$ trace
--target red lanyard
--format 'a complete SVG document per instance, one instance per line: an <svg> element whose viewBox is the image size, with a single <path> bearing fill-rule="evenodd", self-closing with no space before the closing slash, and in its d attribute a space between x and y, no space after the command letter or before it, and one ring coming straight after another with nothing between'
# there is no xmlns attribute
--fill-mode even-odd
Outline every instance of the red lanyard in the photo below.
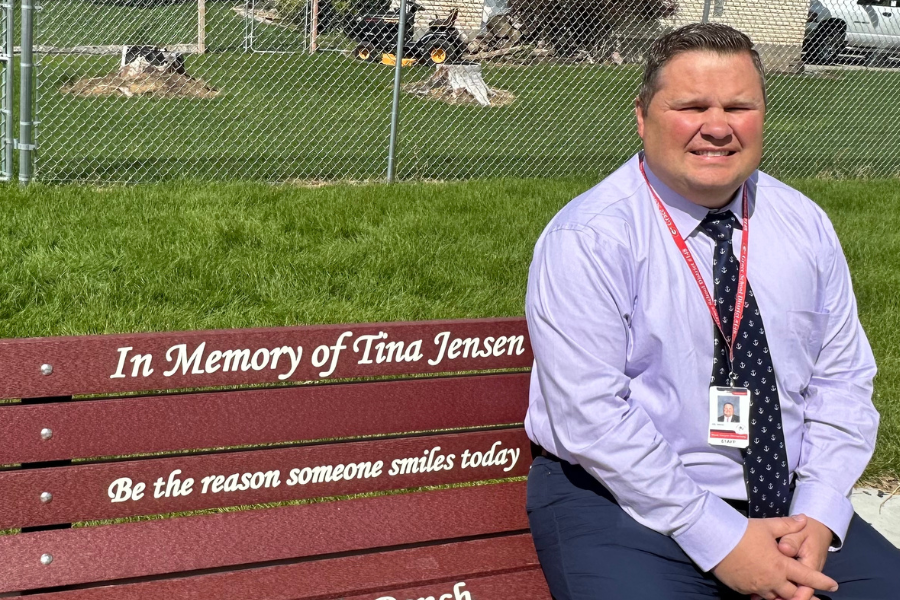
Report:
<svg viewBox="0 0 900 600"><path fill-rule="evenodd" d="M733 365L734 355L734 345L738 335L746 298L749 230L749 215L747 185L742 186L742 222L743 232L740 255L740 268L731 340L729 344L721 324L716 305L703 281L698 267L689 249L674 224L669 213L650 183L644 168L643 161L639 161L639 167L654 200L674 241L695 279L706 303L713 320L728 345L729 357L729 364L731 368L730 377L733 383L736 378Z"/></svg>

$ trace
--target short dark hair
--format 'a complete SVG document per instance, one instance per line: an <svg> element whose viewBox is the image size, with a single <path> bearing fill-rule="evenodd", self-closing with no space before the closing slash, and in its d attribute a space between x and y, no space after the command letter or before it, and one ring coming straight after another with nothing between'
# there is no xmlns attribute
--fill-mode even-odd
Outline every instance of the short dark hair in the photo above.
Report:
<svg viewBox="0 0 900 600"><path fill-rule="evenodd" d="M653 97L658 90L659 71L676 55L690 51L708 51L720 54L735 54L746 53L750 56L759 75L762 87L764 104L766 100L766 85L764 68L758 52L754 49L751 39L745 34L729 26L718 23L694 23L679 28L659 38L651 45L646 58L640 92L638 97L641 103L642 110L645 114Z"/></svg>

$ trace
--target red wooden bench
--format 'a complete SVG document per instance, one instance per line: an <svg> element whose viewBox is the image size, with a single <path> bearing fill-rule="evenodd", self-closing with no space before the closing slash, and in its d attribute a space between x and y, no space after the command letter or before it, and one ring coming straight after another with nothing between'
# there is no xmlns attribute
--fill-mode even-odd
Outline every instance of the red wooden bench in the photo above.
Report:
<svg viewBox="0 0 900 600"><path fill-rule="evenodd" d="M0 450L0 571L0 596L71 599L325 599L547 600L549 596L527 528L524 480L532 458L523 428L532 355L523 318L0 340Z"/></svg>

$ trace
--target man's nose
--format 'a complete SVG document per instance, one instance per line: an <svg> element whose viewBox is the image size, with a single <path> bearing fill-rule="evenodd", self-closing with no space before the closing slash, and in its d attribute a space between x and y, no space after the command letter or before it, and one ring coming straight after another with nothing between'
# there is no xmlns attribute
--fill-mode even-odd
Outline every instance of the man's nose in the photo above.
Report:
<svg viewBox="0 0 900 600"><path fill-rule="evenodd" d="M733 132L729 124L726 113L722 109L711 108L704 112L704 120L700 132L704 136L720 140L729 137Z"/></svg>

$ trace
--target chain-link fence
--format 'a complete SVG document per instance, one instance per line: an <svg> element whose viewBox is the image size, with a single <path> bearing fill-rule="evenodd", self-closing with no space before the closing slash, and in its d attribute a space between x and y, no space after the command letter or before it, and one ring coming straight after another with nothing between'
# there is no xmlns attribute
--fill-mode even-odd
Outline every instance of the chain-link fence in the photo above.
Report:
<svg viewBox="0 0 900 600"><path fill-rule="evenodd" d="M398 179L496 177L599 176L614 169L638 148L632 108L639 82L644 49L661 33L687 22L714 21L735 25L753 38L770 73L764 169L778 176L900 176L900 117L895 105L900 92L900 0L676 0L530 0L408 0L402 76L394 162ZM148 181L176 178L291 180L384 180L390 141L396 41L401 18L394 0L311 0L43 0L36 27L36 178L46 181Z"/></svg>

